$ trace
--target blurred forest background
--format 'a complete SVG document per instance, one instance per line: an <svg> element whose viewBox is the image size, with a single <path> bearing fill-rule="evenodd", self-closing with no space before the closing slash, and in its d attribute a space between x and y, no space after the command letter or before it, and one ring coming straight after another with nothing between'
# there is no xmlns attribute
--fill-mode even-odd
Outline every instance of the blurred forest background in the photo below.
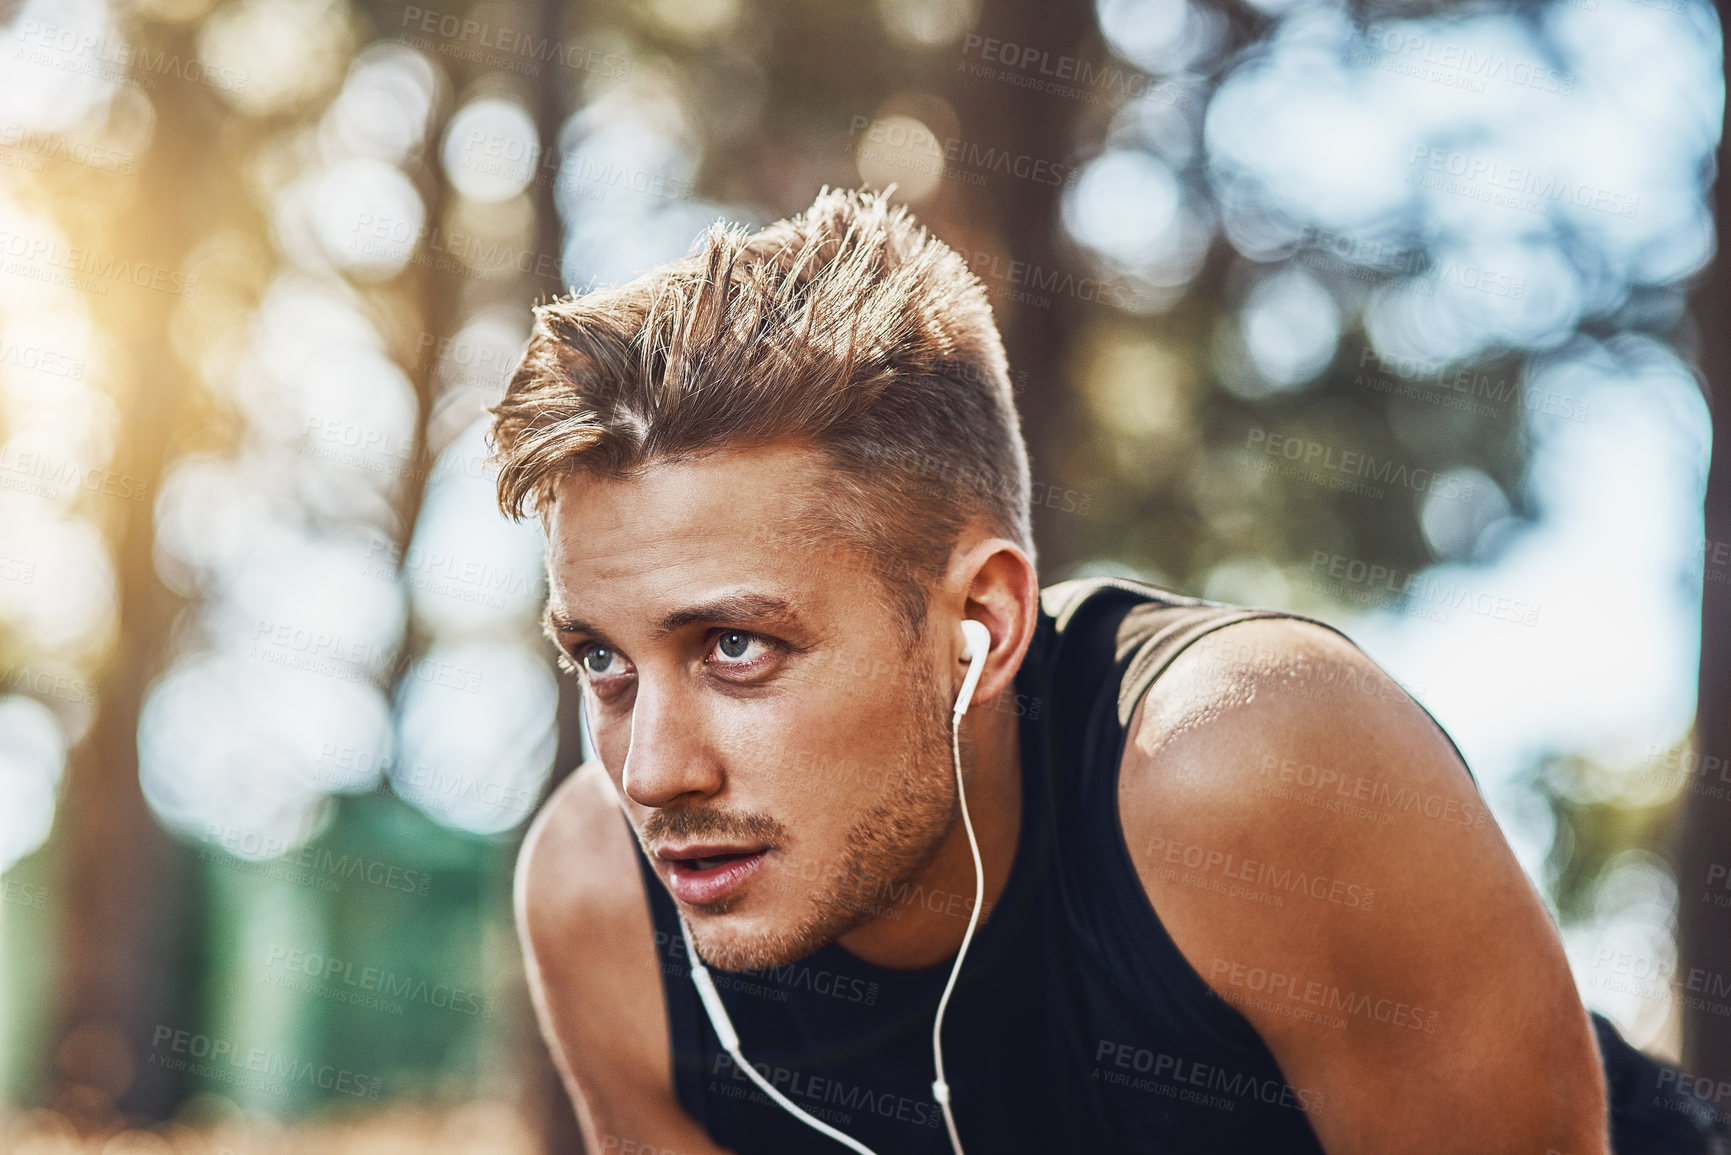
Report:
<svg viewBox="0 0 1731 1155"><path fill-rule="evenodd" d="M567 4L373 0L15 0L0 7L0 1148L24 1152L531 1152L581 1149L527 1008L508 897L516 844L539 798L581 759L577 701L539 636L540 538L496 515L480 420L522 348L532 303L675 258L717 217L756 225L802 209L823 185L888 187L977 270L999 309L1033 458L1042 580L1120 572L1216 599L1299 609L1348 629L1449 728L1564 933L1581 992L1642 1047L1731 1079L1731 448L1711 457L1712 382L1729 397L1727 270L1714 267L1713 179L1724 111L1722 19L1702 0L1351 4L1333 0L589 0Z"/></svg>

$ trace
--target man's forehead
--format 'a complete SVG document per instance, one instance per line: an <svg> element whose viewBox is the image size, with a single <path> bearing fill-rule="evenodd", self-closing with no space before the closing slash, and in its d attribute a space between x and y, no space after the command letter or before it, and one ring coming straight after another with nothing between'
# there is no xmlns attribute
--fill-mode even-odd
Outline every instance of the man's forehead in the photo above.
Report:
<svg viewBox="0 0 1731 1155"><path fill-rule="evenodd" d="M830 535L816 532L822 517L824 490L821 466L789 453L735 451L684 461L652 464L636 475L622 478L577 475L561 481L555 489L547 528L550 565L605 571L614 563L636 564L657 553L669 562L685 555L742 559L752 554L773 558L821 546Z"/></svg>
<svg viewBox="0 0 1731 1155"><path fill-rule="evenodd" d="M820 574L831 585L845 564L834 535L819 528L823 520L822 465L806 453L760 450L719 453L695 460L655 464L631 478L574 477L559 483L547 525L550 613L570 616L578 603L631 603L632 617L646 610L712 598L724 591L750 588L795 604L809 604L820 595Z"/></svg>

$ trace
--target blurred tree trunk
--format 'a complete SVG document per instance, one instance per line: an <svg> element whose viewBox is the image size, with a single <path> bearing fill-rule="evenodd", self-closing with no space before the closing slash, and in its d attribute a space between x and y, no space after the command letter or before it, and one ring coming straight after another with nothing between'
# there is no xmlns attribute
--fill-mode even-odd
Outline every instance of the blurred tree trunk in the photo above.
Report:
<svg viewBox="0 0 1731 1155"><path fill-rule="evenodd" d="M535 211L534 252L551 258L552 268L561 269L564 237L555 194L560 161L559 134L568 111L575 105L575 93L569 90L570 73L549 63L534 79L529 106L542 150L536 179L529 189ZM548 1155L583 1155L586 1150L573 1105L531 1016L522 1037L522 1069L530 1073L535 1084L528 1094L541 1126L541 1143ZM573 677L558 678L557 747L547 790L555 789L582 761L581 688ZM522 14L526 25L537 26L538 44L562 40L565 31L562 5L543 3ZM534 304L547 301L563 290L563 277L550 283L531 273L527 283ZM545 263L538 259L531 262L536 271Z"/></svg>
<svg viewBox="0 0 1731 1155"><path fill-rule="evenodd" d="M178 296L124 287L92 306L120 344L118 440L111 469L142 484L145 499L121 502L110 539L117 580L118 643L97 680L98 704L92 730L71 757L58 819L64 876L59 981L52 1054L56 1066L53 1105L83 1124L101 1126L112 1109L162 1119L179 1100L183 1078L147 1061L157 1026L194 1027L182 1000L198 985L183 979L200 946L198 922L189 907L199 893L194 857L164 834L147 807L139 782L136 731L142 700L166 646L178 602L157 578L153 557L153 509L174 438L184 374L168 335ZM151 146L141 159L138 184L117 220L98 237L115 254L162 269L183 270L205 210L188 191L212 165L219 140L204 93L187 84L167 83L151 93L159 123ZM169 49L196 59L195 46L183 38Z"/></svg>
<svg viewBox="0 0 1731 1155"><path fill-rule="evenodd" d="M1731 567L1714 560L1716 551L1731 551L1731 328L1731 254L1726 253L1727 230L1731 227L1731 150L1722 136L1713 199L1720 248L1696 295L1694 314L1701 331L1701 365L1705 375L1714 428L1705 506L1702 630L1694 774L1690 783L1701 787L1723 785L1731 759ZM1691 972L1705 972L1710 1004L1725 1000L1711 988L1731 980L1731 910L1705 900L1709 866L1731 864L1731 800L1696 788L1686 792L1679 862L1680 934L1678 975L1687 998ZM1731 1079L1731 1018L1683 1007L1683 1060L1691 1072L1719 1080ZM1731 14L1731 0L1717 0L1723 41Z"/></svg>
<svg viewBox="0 0 1731 1155"><path fill-rule="evenodd" d="M995 304L1012 371L1027 386L1016 400L1035 481L1065 488L1061 447L1078 443L1071 414L1075 401L1066 378L1066 334L1076 330L1075 300L1055 294L1047 307L999 298ZM1067 166L1073 161L1073 127L1082 107L1027 87L998 83L954 70L949 93L965 141ZM1065 186L1026 179L1007 191L975 190L969 217L994 230L1007 258L1047 272L1066 267L1058 248L1060 206ZM1060 56L1089 58L1094 50L1084 43L1096 32L1092 5L1038 0L1012 0L984 7L976 33ZM1083 548L1074 518L1037 501L1032 512L1043 582L1051 582L1062 566L1077 559Z"/></svg>

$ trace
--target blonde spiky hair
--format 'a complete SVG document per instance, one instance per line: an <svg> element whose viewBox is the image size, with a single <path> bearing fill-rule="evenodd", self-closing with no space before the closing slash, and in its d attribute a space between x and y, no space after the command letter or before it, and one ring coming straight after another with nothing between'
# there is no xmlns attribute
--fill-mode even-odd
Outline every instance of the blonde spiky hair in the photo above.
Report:
<svg viewBox="0 0 1731 1155"><path fill-rule="evenodd" d="M1001 342L983 286L957 254L879 193L825 189L805 212L751 234L718 223L707 231L691 256L649 271L629 283L539 307L524 357L493 413L500 507L514 518L532 507L545 516L552 487L574 472L624 477L652 463L785 440L812 445L833 469L834 493L826 496L823 531L869 559L916 634L931 591L963 526L974 517L1033 554L1029 516L1029 470Z"/></svg>

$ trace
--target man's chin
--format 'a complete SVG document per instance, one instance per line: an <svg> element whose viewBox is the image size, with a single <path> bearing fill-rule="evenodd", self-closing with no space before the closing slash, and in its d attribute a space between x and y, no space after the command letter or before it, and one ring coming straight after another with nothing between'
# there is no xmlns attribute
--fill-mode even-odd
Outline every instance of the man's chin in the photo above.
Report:
<svg viewBox="0 0 1731 1155"><path fill-rule="evenodd" d="M846 912L834 911L828 919L800 918L796 915L697 912L690 921L694 942L704 962L714 969L731 972L759 971L786 966L807 957L857 926L866 916L834 917Z"/></svg>

